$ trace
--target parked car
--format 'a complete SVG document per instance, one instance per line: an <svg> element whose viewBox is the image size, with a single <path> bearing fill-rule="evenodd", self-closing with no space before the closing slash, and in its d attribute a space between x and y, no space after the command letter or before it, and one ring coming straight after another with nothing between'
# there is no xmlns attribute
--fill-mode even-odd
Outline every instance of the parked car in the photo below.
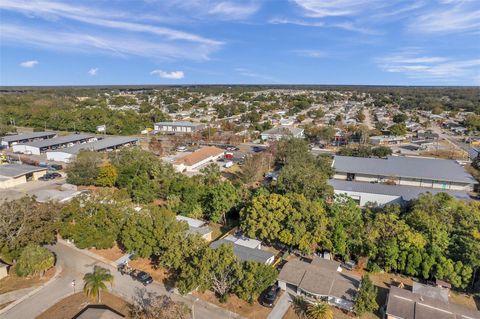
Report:
<svg viewBox="0 0 480 319"><path fill-rule="evenodd" d="M140 282L145 286L152 283L153 281L153 277L152 279L151 275L146 272L136 269L134 269L124 262L123 264L118 265L117 270L123 275L128 275L132 277L132 279L136 280Z"/></svg>
<svg viewBox="0 0 480 319"><path fill-rule="evenodd" d="M58 178L62 177L62 175L58 173L52 172L53 173L48 173L43 176L39 178L39 180L44 181L52 180Z"/></svg>
<svg viewBox="0 0 480 319"><path fill-rule="evenodd" d="M275 302L279 295L280 289L277 285L274 285L266 289L261 298L261 303L263 306L273 308Z"/></svg>

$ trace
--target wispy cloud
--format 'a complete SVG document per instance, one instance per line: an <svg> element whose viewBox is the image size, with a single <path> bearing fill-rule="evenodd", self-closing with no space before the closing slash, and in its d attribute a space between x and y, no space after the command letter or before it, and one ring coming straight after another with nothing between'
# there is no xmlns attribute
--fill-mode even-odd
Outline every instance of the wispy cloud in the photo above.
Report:
<svg viewBox="0 0 480 319"><path fill-rule="evenodd" d="M327 56L328 55L324 52L319 50L303 49L304 50L294 50L293 52L297 55L302 57L317 58L323 58Z"/></svg>
<svg viewBox="0 0 480 319"><path fill-rule="evenodd" d="M29 60L27 61L21 62L20 65L21 67L28 68L32 68L36 66L39 62L36 60Z"/></svg>
<svg viewBox="0 0 480 319"><path fill-rule="evenodd" d="M38 27L30 27L4 23L2 26L2 39L3 43L11 43L22 44L44 48L56 51L70 51L79 52L87 54L99 53L122 57L126 57L131 55L151 58L161 60L176 60L180 59L199 60L207 60L209 55L216 48L211 46L198 44L186 43L173 43L166 41L157 41L124 35L100 35L87 33L73 32L67 32Z"/></svg>
<svg viewBox="0 0 480 319"><path fill-rule="evenodd" d="M315 21L309 21L297 19L278 18L273 18L269 20L270 25L271 24L290 24L302 26L313 27L321 27L325 26L325 22Z"/></svg>
<svg viewBox="0 0 480 319"><path fill-rule="evenodd" d="M168 72L160 70L154 70L149 73L152 75L156 75L162 78L171 79L180 79L184 78L184 72L182 71L176 71Z"/></svg>
<svg viewBox="0 0 480 319"><path fill-rule="evenodd" d="M207 13L219 16L224 19L228 19L239 20L244 19L249 17L258 11L259 7L258 3L254 2L244 3L240 3L228 1L223 1L213 5L213 7Z"/></svg>
<svg viewBox="0 0 480 319"><path fill-rule="evenodd" d="M239 67L234 69L237 73L243 76L268 81L272 83L279 83L282 81L280 81L274 77L256 72L246 68Z"/></svg>
<svg viewBox="0 0 480 319"><path fill-rule="evenodd" d="M96 76L98 72L99 68L91 68L88 72L88 74L92 76Z"/></svg>
<svg viewBox="0 0 480 319"><path fill-rule="evenodd" d="M362 11L371 9L373 5L379 4L379 0L331 0L327 1L323 0L294 0L295 3L302 8L307 16L314 17L346 16L349 16L357 14Z"/></svg>
<svg viewBox="0 0 480 319"><path fill-rule="evenodd" d="M376 59L376 62L380 68L387 72L402 73L411 78L417 78L454 81L460 79L467 79L473 80L480 72L480 58L466 59L462 59L439 56L433 56L423 55L421 50L413 48L402 50L398 53Z"/></svg>
<svg viewBox="0 0 480 319"><path fill-rule="evenodd" d="M413 31L425 33L440 33L473 32L480 33L480 7L478 1L474 0L475 1L444 1L433 10L423 13L414 19L409 26L409 29Z"/></svg>

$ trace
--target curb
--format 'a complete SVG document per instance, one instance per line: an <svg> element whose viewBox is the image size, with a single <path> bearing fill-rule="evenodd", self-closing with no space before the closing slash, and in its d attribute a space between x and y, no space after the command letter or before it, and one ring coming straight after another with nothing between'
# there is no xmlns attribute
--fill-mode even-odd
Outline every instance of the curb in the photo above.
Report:
<svg viewBox="0 0 480 319"><path fill-rule="evenodd" d="M26 299L32 296L51 283L59 276L62 270L62 268L59 264L57 267L56 265L56 271L53 277L48 280L50 281L48 281L32 291L22 297L11 303L9 305L4 308L0 310L0 315L9 311L9 310L25 300Z"/></svg>

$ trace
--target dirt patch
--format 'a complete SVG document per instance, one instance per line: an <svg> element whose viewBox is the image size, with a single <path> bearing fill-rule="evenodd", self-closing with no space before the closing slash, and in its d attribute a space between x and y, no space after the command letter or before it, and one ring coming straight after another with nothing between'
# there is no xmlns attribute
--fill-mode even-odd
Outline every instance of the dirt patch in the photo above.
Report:
<svg viewBox="0 0 480 319"><path fill-rule="evenodd" d="M333 312L333 318L336 319L350 319L354 318L369 319L377 319L380 318L374 315L375 314L369 313L365 314L360 317L356 317L353 313L348 313L334 307L331 307L331 308ZM303 319L297 315L294 311L292 307L291 306L283 317L283 319Z"/></svg>
<svg viewBox="0 0 480 319"><path fill-rule="evenodd" d="M236 313L247 318L256 319L262 319L266 318L271 311L271 309L263 306L256 302L250 305L250 304L239 298L237 296L231 295L226 303L220 303L213 292L207 291L203 293L198 292L194 292L193 295L203 300L216 305L220 307Z"/></svg>
<svg viewBox="0 0 480 319"><path fill-rule="evenodd" d="M117 260L125 254L116 244L114 247L107 249L98 249L92 248L88 249L89 251L105 258L108 260L112 261L116 261Z"/></svg>
<svg viewBox="0 0 480 319"><path fill-rule="evenodd" d="M77 293L61 300L37 317L37 319L68 319L72 318L88 305L96 304L95 302L88 298L82 293ZM131 318L128 314L128 304L122 299L107 292L102 292L102 303L126 316L125 318Z"/></svg>
<svg viewBox="0 0 480 319"><path fill-rule="evenodd" d="M473 296L468 295L451 291L449 297L449 301L452 303L458 304L466 307L473 310L480 310L477 306L477 305Z"/></svg>
<svg viewBox="0 0 480 319"><path fill-rule="evenodd" d="M38 276L28 277L20 277L16 275L14 267L11 267L9 271L9 275L6 277L0 280L0 294L2 294L16 290L21 289L39 286L44 283L48 281L55 273L55 267L52 268L45 272L43 277Z"/></svg>
<svg viewBox="0 0 480 319"><path fill-rule="evenodd" d="M163 282L165 285L169 285L169 283L168 279L169 275L168 271L162 268L155 268L155 266L149 259L143 258L138 258L134 260L131 260L128 264L133 268L142 270L150 274L155 281Z"/></svg>

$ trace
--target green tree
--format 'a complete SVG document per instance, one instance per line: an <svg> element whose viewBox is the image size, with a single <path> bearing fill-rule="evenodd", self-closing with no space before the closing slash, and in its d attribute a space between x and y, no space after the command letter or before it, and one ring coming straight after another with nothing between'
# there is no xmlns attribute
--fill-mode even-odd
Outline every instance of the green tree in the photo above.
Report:
<svg viewBox="0 0 480 319"><path fill-rule="evenodd" d="M407 134L407 129L404 123L398 123L393 125L389 128L389 130L391 135L398 136L403 136Z"/></svg>
<svg viewBox="0 0 480 319"><path fill-rule="evenodd" d="M291 295L291 301L292 307L296 315L301 318L308 318L308 311L309 305L307 301L304 296L298 295Z"/></svg>
<svg viewBox="0 0 480 319"><path fill-rule="evenodd" d="M69 164L66 170L67 174L67 182L72 184L79 185L95 185L99 172L99 168L102 162L102 154L94 151L83 150L79 152L79 153L71 164Z"/></svg>
<svg viewBox="0 0 480 319"><path fill-rule="evenodd" d="M308 318L311 319L333 319L333 312L329 305L327 303L323 302L318 302L309 305L307 313L308 313Z"/></svg>
<svg viewBox="0 0 480 319"><path fill-rule="evenodd" d="M15 267L17 275L22 276L27 276L41 274L39 275L43 276L44 272L54 266L55 260L53 253L47 249L40 246L36 244L29 244L23 249L21 254Z"/></svg>
<svg viewBox="0 0 480 319"><path fill-rule="evenodd" d="M118 173L116 169L113 165L109 164L107 164L100 167L96 179L96 183L94 183L98 186L107 187L111 187L115 185L117 177L118 177Z"/></svg>
<svg viewBox="0 0 480 319"><path fill-rule="evenodd" d="M205 193L202 198L203 206L204 211L207 218L213 222L226 224L226 216L228 212L232 210L238 202L239 198L236 188L228 181L224 181L210 187L206 189Z"/></svg>
<svg viewBox="0 0 480 319"><path fill-rule="evenodd" d="M379 306L376 301L377 295L377 290L370 279L368 273L362 277L359 289L357 293L353 310L357 316L360 316L367 312L372 312L377 310Z"/></svg>
<svg viewBox="0 0 480 319"><path fill-rule="evenodd" d="M101 303L101 295L102 291L108 290L106 284L114 285L113 284L114 277L110 273L110 271L106 269L99 266L94 266L94 270L93 273L89 273L85 274L83 278L84 282L83 290L86 296L96 300L97 303Z"/></svg>
<svg viewBox="0 0 480 319"><path fill-rule="evenodd" d="M238 296L249 303L253 303L263 291L273 284L276 280L279 272L274 267L251 261L247 261L242 263L241 271L237 275L238 284L235 291Z"/></svg>

